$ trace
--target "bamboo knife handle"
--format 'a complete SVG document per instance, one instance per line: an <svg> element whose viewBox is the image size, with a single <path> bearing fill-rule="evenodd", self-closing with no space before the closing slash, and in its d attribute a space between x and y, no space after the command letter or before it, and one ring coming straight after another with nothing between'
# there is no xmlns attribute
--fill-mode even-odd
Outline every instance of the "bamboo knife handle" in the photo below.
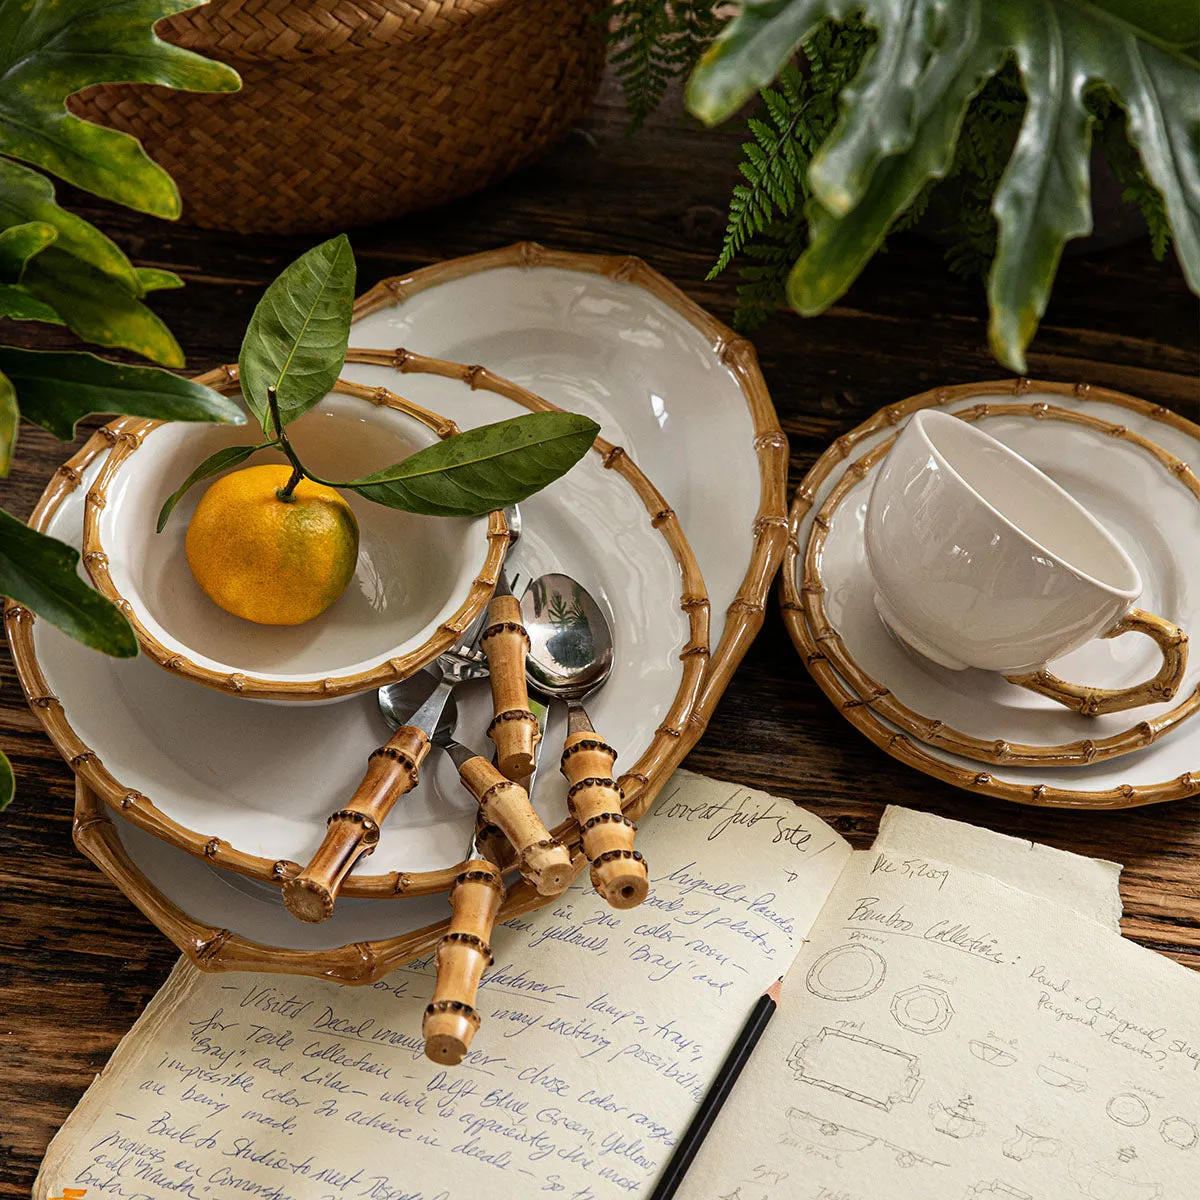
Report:
<svg viewBox="0 0 1200 1200"><path fill-rule="evenodd" d="M435 956L437 975L434 995L424 1014L422 1025L426 1056L435 1062L446 1065L457 1065L463 1059L481 1022L475 1003L478 987L484 973L493 962L490 939L495 920L505 895L505 889L499 870L489 861L479 858L468 861L455 880L450 893L452 913L449 930L438 942Z"/></svg>
<svg viewBox="0 0 1200 1200"><path fill-rule="evenodd" d="M571 883L573 875L569 850L551 835L532 806L525 788L507 778L483 756L475 756L460 767L460 778L479 804L484 823L498 826L517 852L517 865L521 874L542 896L560 895Z"/></svg>
<svg viewBox="0 0 1200 1200"><path fill-rule="evenodd" d="M525 779L534 772L535 746L541 736L536 716L530 711L525 672L525 664L530 641L523 623L519 601L512 594L492 597L488 611L488 626L483 632L480 643L487 657L494 715L487 731L496 748L496 762L502 774L511 781Z"/></svg>
<svg viewBox="0 0 1200 1200"><path fill-rule="evenodd" d="M337 892L358 859L372 852L379 840L381 825L398 799L417 785L421 765L430 748L430 742L424 731L414 726L400 726L386 744L370 754L366 773L348 804L328 818L326 835L315 855L301 873L284 884L282 891L286 907L296 918L318 924L332 916Z"/></svg>
<svg viewBox="0 0 1200 1200"><path fill-rule="evenodd" d="M623 793L613 777L612 769L617 757L616 751L590 731L580 731L567 736L561 760L561 771L569 783L568 808L580 827L582 847L591 865L590 877L593 887L612 906L619 909L632 908L642 903L649 891L647 867L644 857L632 847L637 826L622 812Z"/></svg>

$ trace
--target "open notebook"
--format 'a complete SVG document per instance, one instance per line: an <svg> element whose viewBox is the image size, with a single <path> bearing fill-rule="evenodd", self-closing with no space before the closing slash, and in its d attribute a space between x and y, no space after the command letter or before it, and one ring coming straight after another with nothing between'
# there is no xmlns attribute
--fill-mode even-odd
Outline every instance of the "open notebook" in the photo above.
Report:
<svg viewBox="0 0 1200 1200"><path fill-rule="evenodd" d="M652 896L631 912L609 910L583 882L537 913L508 921L492 938L496 961L479 994L482 1029L462 1066L444 1070L424 1059L418 1029L432 985L430 961L415 962L366 989L267 974L206 976L181 961L51 1144L33 1194L40 1200L79 1188L93 1197L291 1200L504 1200L547 1195L573 1200L647 1196L759 994L786 973L782 1004L678 1194L688 1200L1188 1200L1200 1198L1200 977L1119 937L1118 868L905 810L890 809L872 851L853 852L836 832L787 800L678 772L638 835L651 866Z"/></svg>

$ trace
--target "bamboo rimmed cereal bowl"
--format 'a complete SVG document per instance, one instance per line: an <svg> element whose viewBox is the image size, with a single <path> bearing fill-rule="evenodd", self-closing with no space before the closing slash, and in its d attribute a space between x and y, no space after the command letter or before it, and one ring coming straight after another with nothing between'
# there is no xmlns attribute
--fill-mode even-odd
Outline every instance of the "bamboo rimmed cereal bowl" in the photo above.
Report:
<svg viewBox="0 0 1200 1200"><path fill-rule="evenodd" d="M164 501L199 463L222 447L246 443L254 435L241 428L126 418L114 423L115 447L88 494L84 517L83 562L96 587L126 613L143 651L165 669L200 684L243 697L274 702L331 702L408 677L453 644L491 597L509 540L501 512L474 519L427 517L394 510L343 491L360 527L360 549L355 574L345 593L321 615L299 626L262 626L226 613L209 599L192 577L183 548L187 525L208 484L196 486L183 497L162 533L156 533L157 516ZM306 466L325 478L353 480L460 431L455 423L385 390L340 380L314 408L288 426L289 437ZM278 452L264 449L240 465L284 460ZM236 370L227 370L221 392L238 393Z"/></svg>

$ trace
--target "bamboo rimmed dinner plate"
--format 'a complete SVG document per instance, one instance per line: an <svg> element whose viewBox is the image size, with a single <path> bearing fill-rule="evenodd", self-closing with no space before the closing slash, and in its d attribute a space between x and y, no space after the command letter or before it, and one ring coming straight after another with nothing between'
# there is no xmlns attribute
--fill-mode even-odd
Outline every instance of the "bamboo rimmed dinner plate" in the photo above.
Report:
<svg viewBox="0 0 1200 1200"><path fill-rule="evenodd" d="M113 808L146 831L211 863L277 885L299 870L322 841L327 815L354 791L368 754L390 736L372 691L330 707L260 705L182 680L143 659L115 660L94 654L12 604L5 617L19 675L33 708L69 765ZM639 812L680 759L708 654L708 602L702 579L674 512L629 456L600 438L592 453L567 475L523 504L524 535L514 566L533 574L559 568L578 578L601 603L616 633L611 681L588 705L598 728L619 751L628 808ZM423 772L421 782L394 811L363 871L349 876L342 894L379 897L416 895L448 889L460 860L476 810L446 755L437 755ZM466 427L510 417L516 407L550 407L533 395L479 368L409 356L404 389ZM36 527L78 545L86 491L101 468L100 452L122 435L112 425L58 472L31 518ZM572 837L575 825L566 818L566 783L556 771L543 771L532 800L559 836ZM484 751L491 712L488 686L482 682L460 698L460 737ZM236 387L235 368L224 368L225 386Z"/></svg>
<svg viewBox="0 0 1200 1200"><path fill-rule="evenodd" d="M454 260L382 284L358 303L361 316L379 313L374 345L402 345L409 321L420 326L423 346L463 359L476 337L461 325L455 307L469 304L477 327L488 330L488 365L568 407L592 413L649 473L661 479L701 564L712 605L713 654L705 671L701 700L677 751L679 758L691 747L763 620L767 592L784 550L787 448L751 346L702 310L639 259L559 253L526 243L466 259ZM197 965L208 970L275 970L366 984L432 948L446 928L445 903L438 896L394 902L345 899L325 926L303 926L288 915L276 892L207 866L99 807L82 786L76 812L80 844L105 874ZM510 891L501 919L544 902L522 883ZM648 806L662 778L640 793L635 817ZM363 366L364 378L391 379L381 368ZM373 924L391 911L397 924L391 929Z"/></svg>
<svg viewBox="0 0 1200 1200"><path fill-rule="evenodd" d="M946 672L907 650L874 620L869 576L855 578L853 525L861 532L869 486L855 465L840 473L837 467L855 457L873 456L913 411L934 405L989 422L987 431L1023 454L1092 509L1134 556L1146 584L1146 598L1195 628L1200 598L1200 563L1186 549L1200 534L1196 471L1200 464L1200 427L1163 408L1105 389L1018 379L937 389L886 408L832 445L802 481L793 504L782 586L785 621L810 671L844 716L890 754L924 772L970 790L1034 805L1115 809L1200 793L1200 720L1183 724L1200 703L1195 663L1175 701L1137 710L1138 723L1129 730L1129 713L1086 719L984 672ZM1090 682L1130 681L1153 672L1149 648L1125 638L1126 646L1098 641L1060 660L1055 669ZM828 518L832 533L812 539L817 517ZM986 758L986 769L950 746ZM820 578L809 581L806 551ZM830 536L836 529L840 535L830 556ZM1023 766L1008 755L1028 756ZM1043 752L1051 762L1030 761Z"/></svg>

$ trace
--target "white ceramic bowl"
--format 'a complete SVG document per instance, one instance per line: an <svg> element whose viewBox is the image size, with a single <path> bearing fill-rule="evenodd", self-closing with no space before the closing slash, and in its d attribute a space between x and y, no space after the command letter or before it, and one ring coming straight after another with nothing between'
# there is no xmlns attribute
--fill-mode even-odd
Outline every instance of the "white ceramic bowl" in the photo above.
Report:
<svg viewBox="0 0 1200 1200"><path fill-rule="evenodd" d="M233 616L214 604L193 579L183 549L188 522L211 480L196 485L180 502L161 535L154 530L162 502L202 460L224 446L244 444L257 436L257 429L127 419L116 424L117 444L87 496L83 561L96 586L127 613L143 651L170 671L210 687L258 700L320 702L340 699L409 676L453 643L491 596L507 545L507 530L501 513L474 519L424 517L387 508L346 492L362 535L356 572L346 592L321 615L300 626L263 626ZM304 465L326 479L352 479L389 465L457 430L453 423L381 389L340 381L331 392L287 430ZM285 460L270 449L252 456L242 466Z"/></svg>

